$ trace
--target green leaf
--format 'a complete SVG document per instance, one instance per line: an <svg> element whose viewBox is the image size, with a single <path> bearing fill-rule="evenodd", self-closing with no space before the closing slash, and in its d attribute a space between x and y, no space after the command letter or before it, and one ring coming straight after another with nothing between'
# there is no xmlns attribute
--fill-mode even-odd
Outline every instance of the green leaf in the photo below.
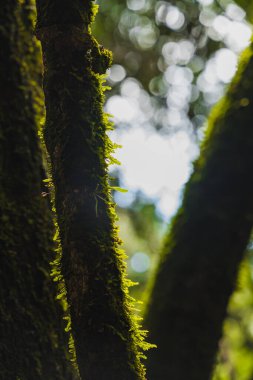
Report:
<svg viewBox="0 0 253 380"><path fill-rule="evenodd" d="M111 190L118 191L122 193L127 193L128 191L129 190L118 187L112 187L114 186L111 187L110 186Z"/></svg>

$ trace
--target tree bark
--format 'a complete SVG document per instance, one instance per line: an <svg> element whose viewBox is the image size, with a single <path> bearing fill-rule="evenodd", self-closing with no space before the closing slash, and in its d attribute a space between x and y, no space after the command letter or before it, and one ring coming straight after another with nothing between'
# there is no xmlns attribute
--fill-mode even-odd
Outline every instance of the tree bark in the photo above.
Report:
<svg viewBox="0 0 253 380"><path fill-rule="evenodd" d="M253 94L253 62L251 46L244 54L237 74L224 98L209 118L209 126L199 159L194 163L194 171L185 189L183 203L172 223L170 231L166 239L146 312L146 327L151 331L150 338L159 347L151 352L148 359L148 377L153 380L206 380L211 378L216 353L229 298L234 289L238 268L249 240L253 222L253 139L252 116Z"/></svg>
<svg viewBox="0 0 253 380"><path fill-rule="evenodd" d="M50 0L45 1L37 0L38 18L37 23L37 35L42 44L44 67L44 87L47 113L46 120L45 139L52 166L52 174L55 187L55 200L63 252L62 268L66 284L79 370L83 379L95 380L120 379L144 379L144 370L140 360L139 345L141 345L140 334L132 317L124 271L123 257L119 247L119 240L114 222L114 207L109 192L107 168L112 145L106 134L106 128L110 126L102 110L103 100L102 78L100 74L104 73L109 66L111 58L110 53L98 44L91 35L90 27L95 7L92 1L73 0L69 1Z"/></svg>
<svg viewBox="0 0 253 380"><path fill-rule="evenodd" d="M42 172L42 162L37 133L36 114L34 107L34 95L32 79L29 73L34 71L30 66L35 59L28 55L34 51L29 18L31 16L28 1L9 0L3 3L0 8L0 59L1 63L0 76L0 254L0 380L71 380L75 378L70 363L67 359L67 340L64 333L62 319L55 300L55 289L51 281L49 261L53 259L52 222L47 200L41 196Z"/></svg>

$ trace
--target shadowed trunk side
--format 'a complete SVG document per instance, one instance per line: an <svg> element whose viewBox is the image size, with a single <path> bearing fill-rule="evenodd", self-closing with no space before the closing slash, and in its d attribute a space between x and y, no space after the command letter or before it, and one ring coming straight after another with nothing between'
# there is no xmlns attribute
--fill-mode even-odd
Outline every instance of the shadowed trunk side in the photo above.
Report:
<svg viewBox="0 0 253 380"><path fill-rule="evenodd" d="M0 242L0 378L8 380L46 380L74 380L72 367L67 357L67 343L59 308L55 300L55 288L51 282L49 261L53 260L52 223L51 214L46 199L41 196L42 174L42 162L37 133L37 116L34 107L35 100L31 75L34 69L30 66L36 58L27 55L34 51L30 20L30 7L27 0L22 3L16 0L7 0L0 6L0 57L1 61L0 82Z"/></svg>
<svg viewBox="0 0 253 380"><path fill-rule="evenodd" d="M186 187L182 205L173 221L163 249L146 312L146 326L151 330L150 339L159 347L150 353L148 360L148 376L153 380L209 380L211 376L229 298L234 289L238 268L249 240L253 222L253 129L252 125L253 95L253 63L251 46L244 54L237 74L229 88L226 95L210 116L206 138L202 146L200 157L194 164L194 171Z"/></svg>

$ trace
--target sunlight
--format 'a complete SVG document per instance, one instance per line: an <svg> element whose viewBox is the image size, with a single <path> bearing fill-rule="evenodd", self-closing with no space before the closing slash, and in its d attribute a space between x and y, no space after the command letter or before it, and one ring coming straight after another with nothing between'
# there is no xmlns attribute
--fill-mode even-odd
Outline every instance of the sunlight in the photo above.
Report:
<svg viewBox="0 0 253 380"><path fill-rule="evenodd" d="M181 131L171 135L159 135L154 131L142 128L135 127L127 131L123 130L114 131L111 135L112 139L118 144L123 144L122 148L117 150L115 156L121 162L120 173L122 186L135 192L140 191L147 197L156 202L157 209L162 215L166 219L170 218L178 206L180 190L189 177L191 170L191 160L196 157L198 150L187 132ZM122 205L120 199L125 197L125 194L118 194L117 201Z"/></svg>
<svg viewBox="0 0 253 380"><path fill-rule="evenodd" d="M231 50L227 49L220 49L217 53L215 57L216 71L217 78L225 83L229 83L233 77L236 71L237 67L237 56Z"/></svg>
<svg viewBox="0 0 253 380"><path fill-rule="evenodd" d="M149 269L150 265L150 260L149 256L145 253L141 252L136 252L132 257L130 261L131 266L134 271L138 273L142 273L147 271Z"/></svg>
<svg viewBox="0 0 253 380"><path fill-rule="evenodd" d="M115 198L121 207L128 207L135 198L134 194L140 192L148 199L155 202L157 211L167 220L174 214L179 204L183 186L191 172L191 163L198 153L196 142L191 135L193 125L200 128L196 136L203 138L203 126L206 120L201 109L190 120L188 116L189 104L199 100L202 96L205 106L210 107L220 99L224 92L224 85L230 82L236 71L237 67L238 53L248 45L251 37L251 28L245 20L245 12L235 4L225 5L223 14L218 14L211 8L212 0L197 0L201 5L201 10L199 16L199 22L206 27L207 35L215 41L224 41L224 45L215 51L205 63L200 56L194 55L198 48L194 40L181 38L177 40L167 40L163 45L161 51L164 63L161 69L163 78L161 82L157 77L152 79L149 86L151 92L164 98L165 106L156 112L150 95L134 77L127 77L125 69L120 65L116 64L110 69L109 84L121 82L119 94L110 97L106 105L106 111L114 116L115 123L120 126L111 135L114 141L124 147L116 152L116 158L123 163L119 170L121 185L129 190L129 194L116 194ZM157 35L157 28L145 17L140 18L141 24L136 23L136 14L123 13L122 23L128 17L130 21L129 38L143 49L149 48L156 43ZM156 19L157 23L173 30L179 30L183 25L185 21L184 15L178 7L159 0L156 7ZM137 2L133 0L128 0L128 8L137 11L147 5L145 1ZM154 119L163 125L162 133L158 133L153 127Z"/></svg>

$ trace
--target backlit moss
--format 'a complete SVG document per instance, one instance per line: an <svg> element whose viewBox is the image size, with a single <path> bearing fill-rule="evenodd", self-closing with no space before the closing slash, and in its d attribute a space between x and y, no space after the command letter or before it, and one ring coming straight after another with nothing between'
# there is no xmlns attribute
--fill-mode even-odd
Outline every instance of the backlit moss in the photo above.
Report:
<svg viewBox="0 0 253 380"><path fill-rule="evenodd" d="M103 111L104 94L104 74L111 63L111 53L105 49L92 37L90 25L98 8L92 2L62 1L59 10L59 1L38 1L37 5L38 11L37 34L42 43L44 63L44 88L46 101L47 115L45 130L45 140L51 160L53 181L55 186L55 201L62 246L62 269L66 285L72 323L72 330L76 348L78 366L82 379L116 379L128 380L145 378L145 371L141 361L143 351L150 346L144 342L145 332L140 331L137 319L133 317L133 302L128 293L128 282L125 276L124 254L120 248L120 241L115 223L115 211L108 182L108 164L114 160L111 156L114 146L105 132L113 127Z"/></svg>

